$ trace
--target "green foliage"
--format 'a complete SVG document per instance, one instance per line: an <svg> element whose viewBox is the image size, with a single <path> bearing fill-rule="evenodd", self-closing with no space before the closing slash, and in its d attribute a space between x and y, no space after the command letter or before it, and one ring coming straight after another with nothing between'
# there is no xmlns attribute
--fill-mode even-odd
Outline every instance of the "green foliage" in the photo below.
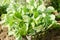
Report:
<svg viewBox="0 0 60 40"><path fill-rule="evenodd" d="M60 0L51 0L52 5L56 10L60 11Z"/></svg>
<svg viewBox="0 0 60 40"><path fill-rule="evenodd" d="M57 30L60 29L60 23L56 23L53 25L53 29Z"/></svg>
<svg viewBox="0 0 60 40"><path fill-rule="evenodd" d="M6 10L8 5L2 5L4 6L0 6L0 17L1 15L2 14L6 14L8 12Z"/></svg>
<svg viewBox="0 0 60 40"><path fill-rule="evenodd" d="M16 35L16 37L21 38L22 36L26 36L26 35L35 35L37 33L41 31L47 30L49 28L55 23L55 15L51 14L54 11L54 8L53 7L49 7L47 8L44 5L42 1L39 0L38 3L35 1L34 0L31 0L31 2L27 2L27 4L26 5L20 5L20 4L14 3L9 5L9 7L7 9L6 19L5 20L6 22L5 22L7 24L11 27L9 27L9 32L14 30L14 33ZM39 4L41 2L41 4ZM41 1L39 2L39 1ZM51 9L52 8L52 9ZM53 17L53 18L52 18Z"/></svg>

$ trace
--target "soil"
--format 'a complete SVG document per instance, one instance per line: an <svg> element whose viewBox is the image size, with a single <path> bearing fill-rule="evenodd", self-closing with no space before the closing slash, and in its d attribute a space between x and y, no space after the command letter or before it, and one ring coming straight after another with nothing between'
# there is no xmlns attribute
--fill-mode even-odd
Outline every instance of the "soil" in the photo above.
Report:
<svg viewBox="0 0 60 40"><path fill-rule="evenodd" d="M0 40L15 40L15 37L12 35L9 36L8 33L8 27L2 27L0 24Z"/></svg>
<svg viewBox="0 0 60 40"><path fill-rule="evenodd" d="M46 36L44 40L60 40L60 29L53 29L49 30L46 34Z"/></svg>

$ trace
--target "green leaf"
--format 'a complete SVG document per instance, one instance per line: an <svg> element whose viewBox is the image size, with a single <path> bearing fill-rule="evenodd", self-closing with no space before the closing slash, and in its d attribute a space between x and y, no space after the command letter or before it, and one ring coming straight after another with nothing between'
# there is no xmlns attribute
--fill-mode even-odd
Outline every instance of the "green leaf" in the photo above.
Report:
<svg viewBox="0 0 60 40"><path fill-rule="evenodd" d="M20 19L22 19L22 17L21 13L17 12L15 12L15 16Z"/></svg>
<svg viewBox="0 0 60 40"><path fill-rule="evenodd" d="M30 3L30 5L34 5L34 0L31 0Z"/></svg>
<svg viewBox="0 0 60 40"><path fill-rule="evenodd" d="M50 6L46 9L46 13L51 13L55 11L53 7L51 6Z"/></svg>

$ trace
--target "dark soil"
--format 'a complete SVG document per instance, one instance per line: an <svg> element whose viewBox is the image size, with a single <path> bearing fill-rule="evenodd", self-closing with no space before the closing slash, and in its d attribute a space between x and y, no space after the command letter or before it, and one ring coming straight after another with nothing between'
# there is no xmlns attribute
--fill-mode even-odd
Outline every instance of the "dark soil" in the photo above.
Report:
<svg viewBox="0 0 60 40"><path fill-rule="evenodd" d="M47 32L45 37L44 40L60 40L60 29L52 29Z"/></svg>

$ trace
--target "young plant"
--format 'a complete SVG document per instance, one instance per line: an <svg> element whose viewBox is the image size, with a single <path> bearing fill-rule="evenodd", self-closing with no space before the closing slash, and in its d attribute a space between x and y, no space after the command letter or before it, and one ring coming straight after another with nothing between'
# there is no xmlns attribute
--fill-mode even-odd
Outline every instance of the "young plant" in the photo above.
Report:
<svg viewBox="0 0 60 40"><path fill-rule="evenodd" d="M9 9L8 7L7 12L5 21L7 21L5 23L9 25L9 33L13 34L17 37L17 40L22 40L22 37L27 35L31 35L31 36L36 34L37 33L41 31L44 31L50 28L51 26L52 28L52 26L55 22L55 15L51 14L54 10L54 8L50 6L51 7L46 8L43 3L43 1L39 0L37 1L39 2L32 0L31 0L24 5L18 4L19 3L14 3L10 4ZM11 32L12 30L12 33Z"/></svg>

